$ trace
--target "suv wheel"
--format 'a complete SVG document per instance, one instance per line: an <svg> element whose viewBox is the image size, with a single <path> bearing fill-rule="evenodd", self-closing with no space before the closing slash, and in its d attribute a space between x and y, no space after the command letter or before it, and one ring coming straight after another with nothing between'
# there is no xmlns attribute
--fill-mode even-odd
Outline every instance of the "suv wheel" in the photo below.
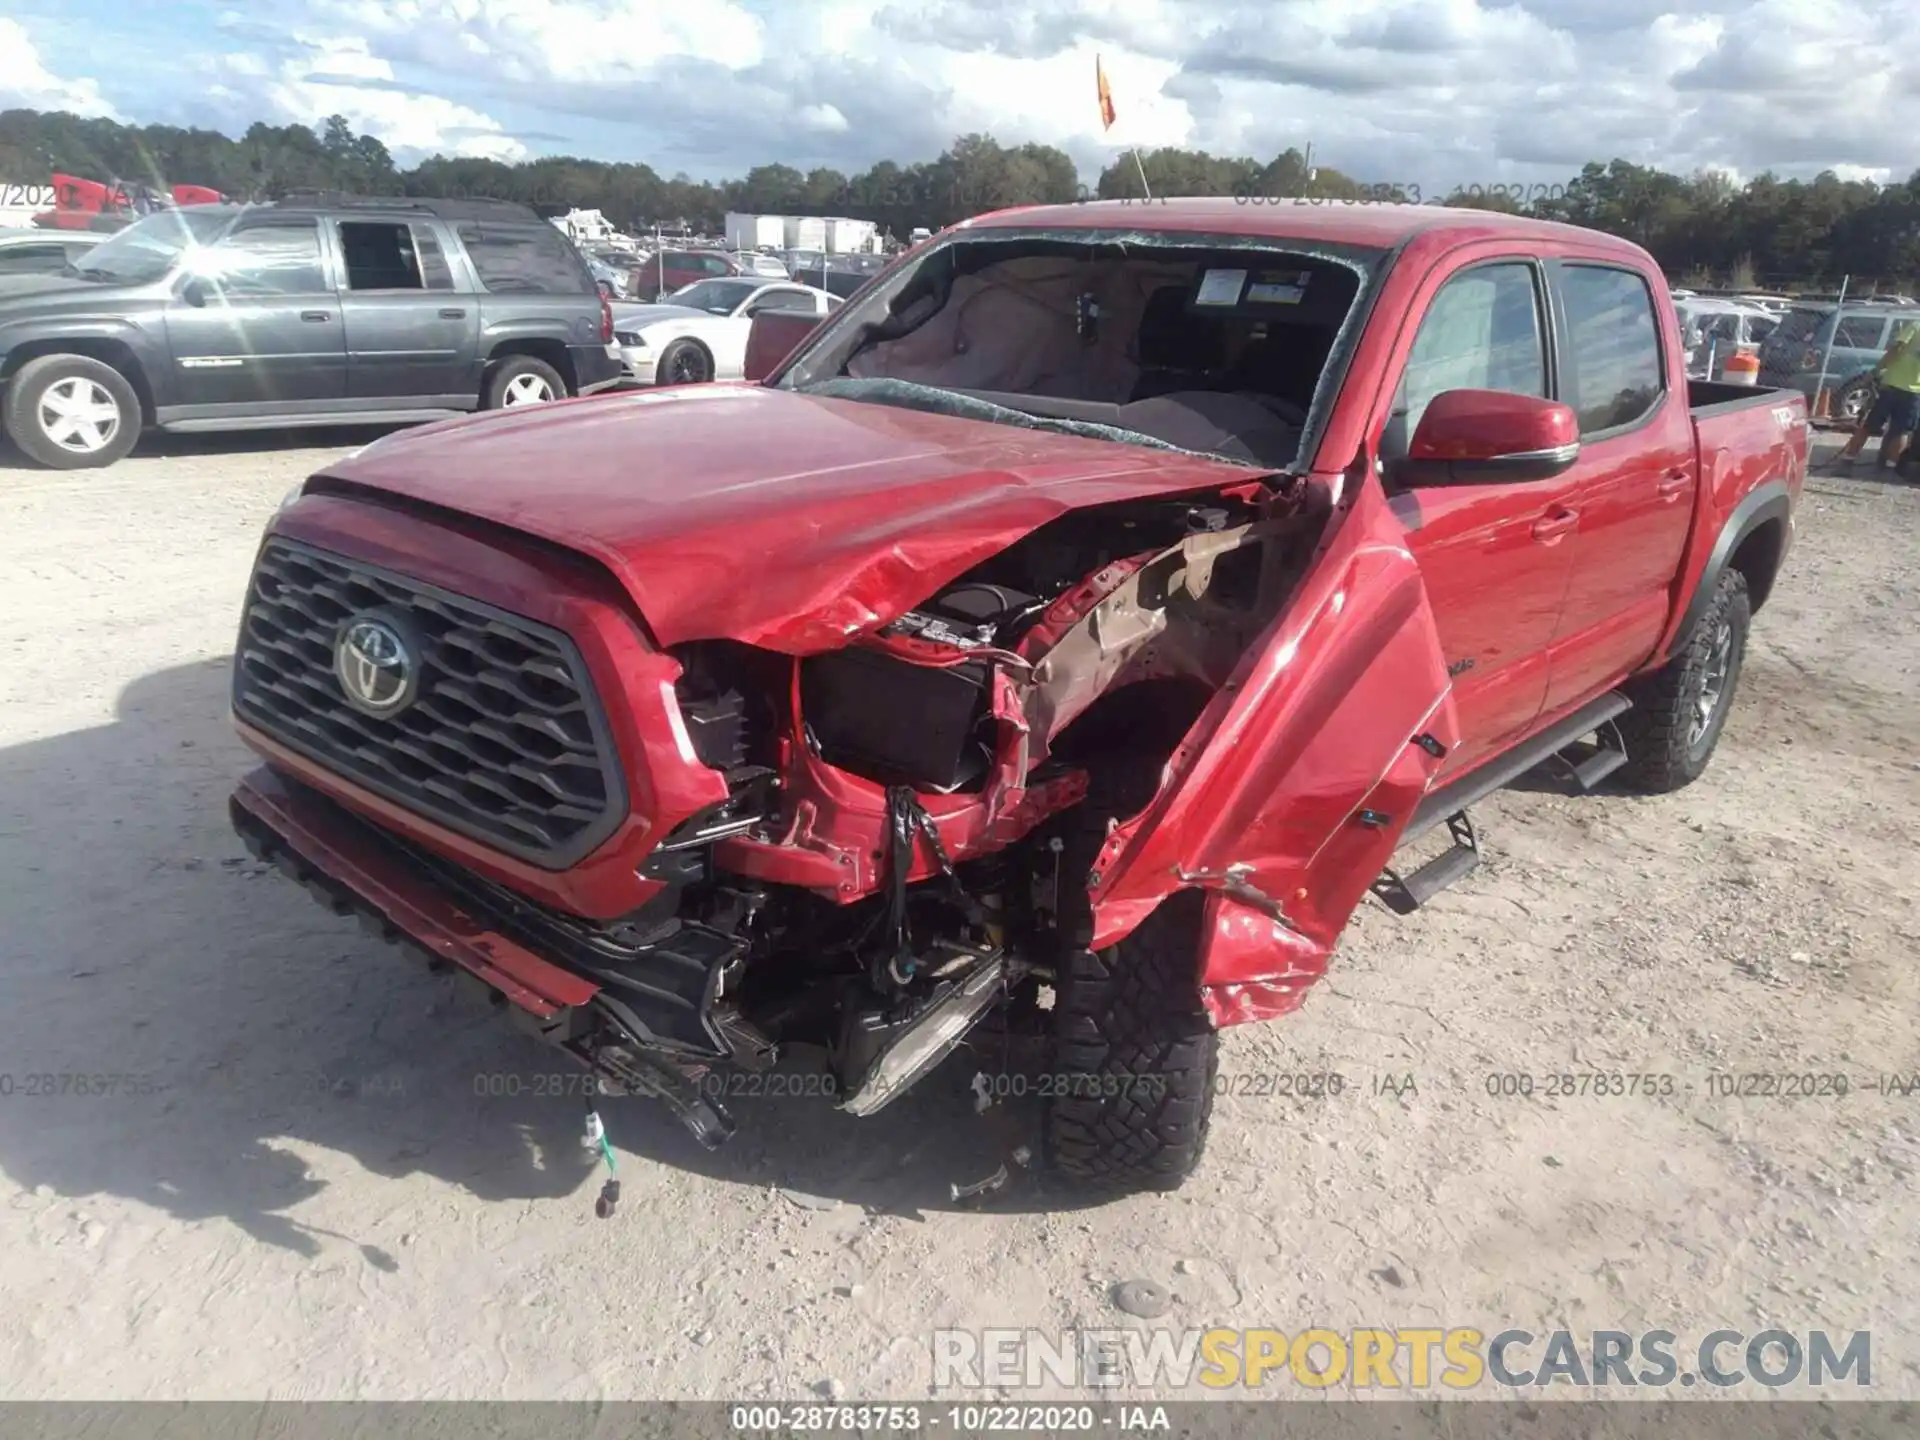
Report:
<svg viewBox="0 0 1920 1440"><path fill-rule="evenodd" d="M532 356L516 355L504 359L494 367L486 385L483 401L486 409L518 408L522 406L549 403L567 397L568 391L564 380L550 365Z"/></svg>
<svg viewBox="0 0 1920 1440"><path fill-rule="evenodd" d="M1837 418L1849 425L1857 425L1874 403L1877 388L1871 376L1861 376L1849 383L1840 392L1836 400Z"/></svg>
<svg viewBox="0 0 1920 1440"><path fill-rule="evenodd" d="M61 470L105 467L124 457L136 443L142 426L139 401L126 377L107 364L83 355L61 354L31 359L16 373L7 389L3 416L6 431L26 455L43 466Z"/></svg>
<svg viewBox="0 0 1920 1440"><path fill-rule="evenodd" d="M1724 726L1742 667L1752 612L1744 575L1730 569L1720 576L1711 602L1685 648L1674 655L1664 667L1627 687L1634 704L1618 721L1630 761L1622 775L1637 788L1650 793L1669 793L1692 783L1706 769Z"/></svg>

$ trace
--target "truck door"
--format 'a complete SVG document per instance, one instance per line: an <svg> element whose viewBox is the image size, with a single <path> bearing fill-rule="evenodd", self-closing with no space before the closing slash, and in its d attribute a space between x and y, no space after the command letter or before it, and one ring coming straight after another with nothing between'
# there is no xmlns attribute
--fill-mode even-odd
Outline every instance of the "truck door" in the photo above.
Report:
<svg viewBox="0 0 1920 1440"><path fill-rule="evenodd" d="M1462 741L1447 757L1442 773L1452 773L1491 753L1535 723L1546 701L1550 652L1571 568L1568 553L1567 476L1542 480L1413 488L1391 493L1389 502L1424 578L1457 706ZM1495 255L1454 268L1428 301L1403 362L1376 454L1383 467L1405 454L1427 404L1438 394L1455 389L1489 389L1542 397L1550 396L1544 275L1540 263L1529 257Z"/></svg>
<svg viewBox="0 0 1920 1440"><path fill-rule="evenodd" d="M1622 264L1563 260L1546 267L1561 317L1559 398L1576 410L1581 430L1581 453L1567 475L1566 505L1578 518L1563 548L1570 563L1569 582L1554 639L1546 708L1560 711L1616 683L1650 656L1670 617L1673 587L1694 515L1698 465L1684 373L1662 344L1663 326L1650 284L1640 271Z"/></svg>
<svg viewBox="0 0 1920 1440"><path fill-rule="evenodd" d="M197 255L193 270L166 311L166 330L174 367L172 394L180 407L239 407L236 413L310 409L322 402L339 401L345 394L345 357L339 301L324 265L318 223L312 218L268 218L248 222Z"/></svg>
<svg viewBox="0 0 1920 1440"><path fill-rule="evenodd" d="M425 220L340 220L332 222L339 257L349 396L376 401L409 397L425 404L477 404L473 374L480 329L479 296L465 292L449 262L445 242L434 224Z"/></svg>

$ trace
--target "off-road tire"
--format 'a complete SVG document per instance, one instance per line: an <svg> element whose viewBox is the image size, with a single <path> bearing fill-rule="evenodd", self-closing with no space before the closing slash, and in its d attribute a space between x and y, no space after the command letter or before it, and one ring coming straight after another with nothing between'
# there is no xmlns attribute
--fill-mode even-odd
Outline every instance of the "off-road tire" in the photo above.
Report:
<svg viewBox="0 0 1920 1440"><path fill-rule="evenodd" d="M1210 1124L1218 1065L1219 1039L1199 999L1195 959L1204 897L1189 891L1167 900L1126 939L1103 951L1072 950L1063 957L1054 1000L1054 1062L1044 1118L1044 1149L1051 1170L1078 1188L1113 1193L1174 1190L1202 1160Z"/></svg>
<svg viewBox="0 0 1920 1440"><path fill-rule="evenodd" d="M139 400L127 377L109 365L88 356L68 353L43 356L29 361L9 380L0 421L16 446L32 460L45 467L60 470L103 468L126 456L138 440L144 422ZM119 412L117 422L103 444L95 449L74 449L60 443L49 434L41 418L42 401L53 388L73 380L107 396Z"/></svg>
<svg viewBox="0 0 1920 1440"><path fill-rule="evenodd" d="M536 379L544 384L553 400L566 399L570 392L564 379L551 365L531 355L511 355L492 365L482 387L482 404L484 409L520 408L518 404L509 405L509 393L515 382L530 378Z"/></svg>
<svg viewBox="0 0 1920 1440"><path fill-rule="evenodd" d="M707 383L714 379L714 366L711 356L698 342L688 339L680 339L669 344L659 357L654 371L656 386L669 386L681 384ZM676 377L676 367L684 363L689 373Z"/></svg>
<svg viewBox="0 0 1920 1440"><path fill-rule="evenodd" d="M1719 578L1710 602L1685 645L1662 668L1628 685L1627 692L1634 704L1618 721L1629 759L1621 774L1628 785L1647 793L1669 793L1692 783L1704 772L1717 745L1735 695L1751 623L1751 608L1745 576L1729 568ZM1702 696L1717 665L1715 655L1724 631L1727 647L1717 700L1701 734L1695 735Z"/></svg>

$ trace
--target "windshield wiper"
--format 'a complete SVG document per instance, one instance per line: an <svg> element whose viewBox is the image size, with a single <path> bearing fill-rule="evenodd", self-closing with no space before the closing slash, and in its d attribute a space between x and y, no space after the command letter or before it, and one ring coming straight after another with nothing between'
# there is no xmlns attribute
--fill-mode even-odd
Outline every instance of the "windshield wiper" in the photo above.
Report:
<svg viewBox="0 0 1920 1440"><path fill-rule="evenodd" d="M92 281L105 282L112 282L120 279L115 273L98 267L90 266L83 266L75 268L70 264L68 268L73 268L76 275L80 278Z"/></svg>

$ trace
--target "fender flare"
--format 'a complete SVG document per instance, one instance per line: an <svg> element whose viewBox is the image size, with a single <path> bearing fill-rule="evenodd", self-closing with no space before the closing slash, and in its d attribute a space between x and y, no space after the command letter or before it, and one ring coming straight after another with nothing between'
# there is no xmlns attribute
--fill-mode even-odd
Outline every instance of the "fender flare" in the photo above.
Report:
<svg viewBox="0 0 1920 1440"><path fill-rule="evenodd" d="M1792 536L1791 519L1794 499L1785 479L1775 479L1758 486L1737 503L1722 527L1665 654L1670 656L1684 649L1709 605L1721 577L1741 544L1764 525L1778 520L1783 528L1782 561Z"/></svg>
<svg viewBox="0 0 1920 1440"><path fill-rule="evenodd" d="M172 378L162 340L157 348L152 335L142 326L124 318L48 317L21 321L8 326L0 347L0 374L10 376L25 363L20 357L21 350L31 348L47 353L87 353L82 349L72 349L72 342L95 340L112 342L124 346L131 356L136 371L126 376L144 402L150 398L155 407L161 404Z"/></svg>

